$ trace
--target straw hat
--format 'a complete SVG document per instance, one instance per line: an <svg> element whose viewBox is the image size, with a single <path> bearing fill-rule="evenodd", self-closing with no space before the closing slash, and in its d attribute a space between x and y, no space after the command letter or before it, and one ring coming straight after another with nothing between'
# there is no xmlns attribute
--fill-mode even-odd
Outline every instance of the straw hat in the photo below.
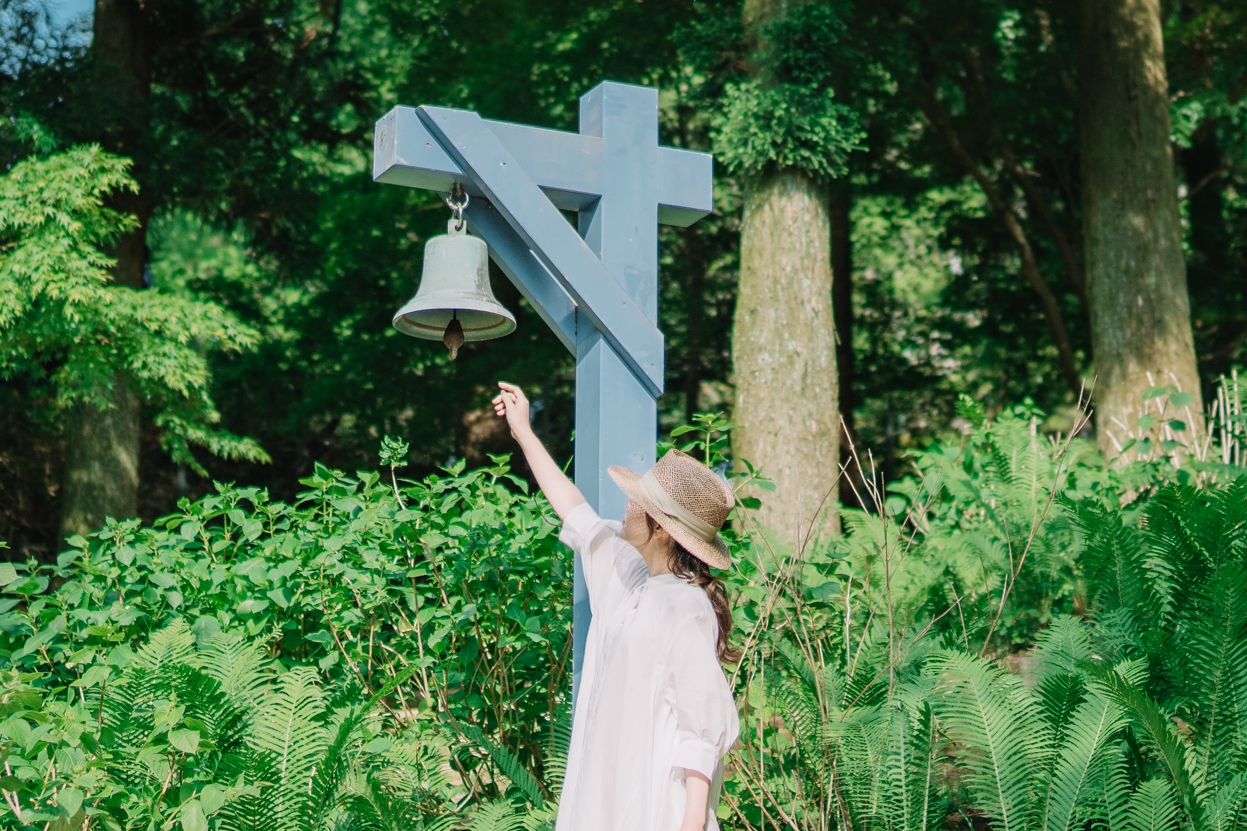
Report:
<svg viewBox="0 0 1247 831"><path fill-rule="evenodd" d="M697 460L678 450L671 449L643 476L623 467L613 466L609 468L610 475L622 490L645 510L670 536L690 553L710 566L719 569L728 569L731 565L730 554L726 544L718 534L734 504L733 492L727 482Z"/></svg>

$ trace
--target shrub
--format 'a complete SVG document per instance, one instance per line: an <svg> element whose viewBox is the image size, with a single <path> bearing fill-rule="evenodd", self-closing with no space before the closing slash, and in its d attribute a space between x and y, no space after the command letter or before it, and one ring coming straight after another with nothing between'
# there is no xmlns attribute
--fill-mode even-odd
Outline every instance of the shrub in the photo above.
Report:
<svg viewBox="0 0 1247 831"><path fill-rule="evenodd" d="M418 482L382 481L378 473L344 474L318 466L295 505L272 502L259 489L219 486L216 494L181 505L179 512L145 527L137 521L113 522L89 539L74 538L55 566L4 565L0 649L9 670L33 681L50 702L101 694L128 665L135 650L155 633L184 619L200 644L222 632L241 633L263 645L264 655L285 668L323 677L328 699L342 701L374 695L403 676L385 702L399 723L451 724L489 736L496 753L469 749L461 740L449 762L468 790L480 798L503 796L511 785L497 766L507 753L540 774L549 761L545 738L559 723L568 706L570 655L570 554L556 546L556 521L544 499L532 497L500 458L493 467L464 473L462 464Z"/></svg>
<svg viewBox="0 0 1247 831"><path fill-rule="evenodd" d="M545 828L554 820L569 730L570 554L556 545L557 519L500 458L476 472L458 466L415 483L395 477L404 448L387 440L382 453L391 475L316 470L295 504L271 503L260 490L225 487L155 523L113 522L89 539L76 538L54 566L0 564L0 651L6 659L0 705L6 827L77 828L89 814L94 825L202 828ZM1050 442L1037 428L1039 414L1023 406L990 420L969 412L972 430L958 446L935 446L916 455L914 476L864 494L871 510L843 511L843 533L818 549L780 553L750 529L750 501L743 500L730 539L740 665L727 668L741 705L742 738L728 760L720 816L731 827L932 829L960 819L995 828L1230 828L1247 818L1247 481L1226 468L1177 468L1151 460L1119 470L1106 468L1080 440ZM706 415L675 438L713 465L724 461L726 420ZM747 464L741 478L766 485Z"/></svg>

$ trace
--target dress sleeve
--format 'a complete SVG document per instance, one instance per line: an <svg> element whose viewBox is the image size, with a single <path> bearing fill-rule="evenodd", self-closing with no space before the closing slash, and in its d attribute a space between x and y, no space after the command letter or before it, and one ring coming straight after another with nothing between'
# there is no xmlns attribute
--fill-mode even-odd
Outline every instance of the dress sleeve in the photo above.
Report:
<svg viewBox="0 0 1247 831"><path fill-rule="evenodd" d="M623 544L619 537L621 523L602 519L588 503L583 503L572 510L565 519L558 539L580 556L584 575L589 594L590 606L594 614L600 613L609 584L612 571L618 570L622 564L616 562L619 558L621 549L632 551L631 547Z"/></svg>
<svg viewBox="0 0 1247 831"><path fill-rule="evenodd" d="M707 611L685 618L675 631L670 674L678 737L678 743L672 766L697 772L713 780L717 765L737 739L740 730L735 702L716 654L717 622L712 612Z"/></svg>

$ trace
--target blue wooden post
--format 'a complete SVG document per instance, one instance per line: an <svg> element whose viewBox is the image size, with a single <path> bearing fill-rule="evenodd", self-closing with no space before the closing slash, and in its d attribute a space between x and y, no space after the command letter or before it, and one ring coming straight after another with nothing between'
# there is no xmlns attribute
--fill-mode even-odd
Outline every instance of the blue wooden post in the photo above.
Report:
<svg viewBox="0 0 1247 831"><path fill-rule="evenodd" d="M602 197L579 213L579 232L606 268L651 321L657 323L658 200L657 196L658 98L656 89L603 83L580 99L580 133L603 138L605 159ZM622 519L626 497L607 474L612 464L643 472L653 465L657 438L656 400L594 326L577 329L575 481L591 505L604 517ZM578 556L575 563L573 697L578 693L586 638L592 616Z"/></svg>
<svg viewBox="0 0 1247 831"><path fill-rule="evenodd" d="M377 123L374 147L374 181L446 192L458 183L474 198L466 213L472 231L487 241L492 257L576 358L575 481L593 507L605 518L622 518L626 498L607 474L611 464L643 471L653 464L657 434L656 400L663 390L663 338L657 327L658 223L687 226L712 210L712 160L710 155L658 146L658 95L656 89L606 82L581 97L579 134L484 120L472 112L435 107L397 107ZM577 694L591 615L578 557L574 585L573 699ZM577 211L577 228L571 228L559 210Z"/></svg>

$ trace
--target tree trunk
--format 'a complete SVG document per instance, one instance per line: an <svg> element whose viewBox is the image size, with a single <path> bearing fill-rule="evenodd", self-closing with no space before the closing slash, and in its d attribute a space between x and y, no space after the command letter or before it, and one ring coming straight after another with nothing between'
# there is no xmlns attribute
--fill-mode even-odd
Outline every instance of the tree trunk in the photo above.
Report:
<svg viewBox="0 0 1247 831"><path fill-rule="evenodd" d="M733 448L736 456L754 464L777 485L774 493L759 493L764 503L757 519L780 542L800 548L812 532L816 536L834 529L839 448L837 368L830 260L830 224L825 193L801 172L787 171L763 179L751 189L743 211L739 285L732 338L735 395Z"/></svg>
<svg viewBox="0 0 1247 831"><path fill-rule="evenodd" d="M801 170L787 170L762 177L748 188L742 219L739 284L732 333L733 382L735 389L733 455L751 463L776 484L774 492L757 492L763 503L756 519L774 541L799 551L808 541L836 530L838 522L836 485L839 467L839 402L830 254L830 219L826 192ZM745 0L741 19L752 54L760 57L770 50L766 30L804 0ZM773 82L767 60L756 60L749 70L764 84Z"/></svg>
<svg viewBox="0 0 1247 831"><path fill-rule="evenodd" d="M140 400L125 384L124 377L118 376L112 397L114 406L103 410L83 404L75 405L68 414L65 425L66 447L62 517L63 536L91 533L103 526L105 517L125 518L134 516L137 510L138 468L138 451L140 440Z"/></svg>
<svg viewBox="0 0 1247 831"><path fill-rule="evenodd" d="M1158 0L1085 0L1080 7L1080 127L1086 275L1096 376L1097 435L1101 451L1113 457L1129 437L1142 435L1136 423L1144 411L1143 395L1154 386L1172 384L1196 397L1188 412L1172 414L1192 424L1183 439L1186 443L1203 435L1202 403L1193 342L1174 165L1169 137L1167 85Z"/></svg>
<svg viewBox="0 0 1247 831"><path fill-rule="evenodd" d="M65 466L63 482L62 536L87 533L102 527L105 517L126 518L136 514L137 504L141 403L123 372L114 377L111 407L99 408L84 404L76 405L67 416L65 428ZM143 182L148 123L147 102L150 93L155 40L151 22L154 3L135 0L96 0L92 49L95 95L99 100L101 144L108 151L133 158L135 178ZM147 258L146 231L151 208L145 195L125 193L113 199L113 208L138 216L140 227L119 239L112 253L117 261L112 273L117 284L142 289Z"/></svg>

